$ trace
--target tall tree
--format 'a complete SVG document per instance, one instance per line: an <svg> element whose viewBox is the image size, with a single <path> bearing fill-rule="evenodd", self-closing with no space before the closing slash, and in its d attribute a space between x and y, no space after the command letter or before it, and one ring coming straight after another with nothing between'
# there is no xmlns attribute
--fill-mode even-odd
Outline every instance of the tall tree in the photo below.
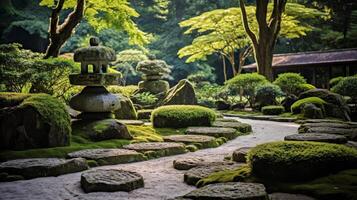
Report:
<svg viewBox="0 0 357 200"><path fill-rule="evenodd" d="M131 8L127 0L118 0L114 1L110 0L42 0L40 3L41 6L47 6L52 8L51 16L50 18L49 33L50 43L45 54L45 58L53 57L57 57L63 44L68 40L77 25L79 24L83 17L98 31L107 28L111 28L122 29L126 31L131 39L130 42L141 45L148 42L147 38L145 36L144 32L140 31L132 19L132 17L137 17L140 15L132 8ZM72 10L61 23L60 16L64 15L64 11L69 9L73 9Z"/></svg>
<svg viewBox="0 0 357 200"><path fill-rule="evenodd" d="M193 41L191 45L186 46L179 50L178 54L180 58L187 56L186 62L193 62L199 60L205 60L206 57L214 53L218 53L228 60L233 69L233 75L239 74L245 59L249 54L251 49L252 43L249 38L243 27L243 20L236 20L242 17L241 9L236 7L226 9L219 9L207 12L200 15L181 22L180 26L189 28L183 33L188 34L198 35ZM311 31L312 27L302 22L303 21L324 14L315 9L307 8L301 4L289 3L288 7L285 14L282 17L280 36L286 38L298 38L307 34L305 33ZM250 29L253 34L258 34L259 24L257 20L254 20L256 12L256 8L253 6L246 6L245 11L247 16L247 20L250 25ZM237 64L235 53L239 53L239 61ZM271 5L267 7L268 11L274 9ZM225 65L223 62L223 68Z"/></svg>
<svg viewBox="0 0 357 200"><path fill-rule="evenodd" d="M268 8L269 0L260 0L256 1L256 19L258 23L258 34L256 34L252 31L248 21L248 17L245 6L244 0L240 0L240 6L242 15L242 19L245 30L251 41L253 45L255 61L256 61L258 68L258 73L259 73L265 76L270 80L273 80L272 63L273 56L273 52L281 27L282 16L284 11L287 0L273 0L273 9L270 15L270 17L268 20Z"/></svg>

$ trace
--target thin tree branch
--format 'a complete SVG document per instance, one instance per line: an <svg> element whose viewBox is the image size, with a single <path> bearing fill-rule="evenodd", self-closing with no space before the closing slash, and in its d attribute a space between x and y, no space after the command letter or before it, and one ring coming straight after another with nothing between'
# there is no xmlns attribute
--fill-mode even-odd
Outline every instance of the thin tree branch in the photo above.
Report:
<svg viewBox="0 0 357 200"><path fill-rule="evenodd" d="M241 13L242 15L242 19L245 31L246 31L254 46L256 47L258 46L258 42L256 36L251 30L249 26L246 10L245 5L243 0L238 1L240 2Z"/></svg>

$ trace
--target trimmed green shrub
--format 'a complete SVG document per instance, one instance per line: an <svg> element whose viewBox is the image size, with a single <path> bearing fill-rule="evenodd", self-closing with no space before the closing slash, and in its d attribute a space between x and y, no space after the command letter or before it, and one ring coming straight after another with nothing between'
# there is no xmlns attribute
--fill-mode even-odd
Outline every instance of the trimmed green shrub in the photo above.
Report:
<svg viewBox="0 0 357 200"><path fill-rule="evenodd" d="M301 99L295 102L291 107L291 109L292 113L296 114L301 113L301 110L305 104L310 103L311 103L322 109L324 112L324 106L326 103L325 101L318 97L310 97L302 99Z"/></svg>
<svg viewBox="0 0 357 200"><path fill-rule="evenodd" d="M152 112L151 119L154 127L171 127L176 128L192 126L211 126L216 117L215 112L210 109L201 106L189 105L171 105L169 106L162 106L156 109Z"/></svg>
<svg viewBox="0 0 357 200"><path fill-rule="evenodd" d="M276 106L272 105L270 106L266 106L262 107L262 109L261 110L264 115L277 115L282 114L285 110L283 106Z"/></svg>
<svg viewBox="0 0 357 200"><path fill-rule="evenodd" d="M129 97L133 95L136 90L138 90L138 86L136 85L128 85L126 86L108 86L107 89L109 92L116 94L121 94L127 97Z"/></svg>
<svg viewBox="0 0 357 200"><path fill-rule="evenodd" d="M237 94L241 94L241 90L243 92L243 96L247 99L251 107L253 107L255 100L256 91L257 87L266 83L268 83L268 80L263 76L257 73L247 73L245 74L240 74L236 76L229 80L225 83L231 91L236 93Z"/></svg>
<svg viewBox="0 0 357 200"><path fill-rule="evenodd" d="M345 96L349 96L354 99L356 99L357 97L357 77L355 76L351 76L349 77L343 78L340 82L331 89L331 91L339 94Z"/></svg>
<svg viewBox="0 0 357 200"><path fill-rule="evenodd" d="M344 79L346 77L340 76L338 77L337 77L330 79L329 84L330 88L331 88L337 85L340 81Z"/></svg>
<svg viewBox="0 0 357 200"><path fill-rule="evenodd" d="M306 81L304 77L297 73L281 73L283 74L279 74L278 77L273 83L279 86L282 90L284 92L289 95L291 94L298 95L300 91L300 85L305 84L306 84Z"/></svg>
<svg viewBox="0 0 357 200"><path fill-rule="evenodd" d="M261 85L256 88L256 102L260 104L258 105L261 107L271 105L276 105L277 103L276 98L279 97L283 96L284 94L282 91L279 86L269 83L267 84Z"/></svg>
<svg viewBox="0 0 357 200"><path fill-rule="evenodd" d="M261 144L250 150L247 157L249 163L252 169L252 173L256 176L264 179L277 180L292 181L313 179L314 178L336 172L340 170L357 167L357 150L347 146L327 143L307 142L298 142L285 141L281 142L276 142Z"/></svg>

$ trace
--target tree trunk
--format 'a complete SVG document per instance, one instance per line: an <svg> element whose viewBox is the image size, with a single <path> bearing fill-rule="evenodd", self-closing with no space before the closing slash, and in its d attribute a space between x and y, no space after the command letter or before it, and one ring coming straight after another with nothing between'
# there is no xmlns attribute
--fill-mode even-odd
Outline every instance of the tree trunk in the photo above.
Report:
<svg viewBox="0 0 357 200"><path fill-rule="evenodd" d="M261 42L257 49L254 49L255 53L255 59L258 67L257 70L258 73L266 77L269 81L273 81L272 61L273 57L273 52L270 46L264 42Z"/></svg>
<svg viewBox="0 0 357 200"><path fill-rule="evenodd" d="M224 81L227 81L227 75L226 68L226 64L224 55L221 55L222 60L223 64L223 69Z"/></svg>
<svg viewBox="0 0 357 200"><path fill-rule="evenodd" d="M50 43L46 51L46 53L44 57L46 59L50 57L58 57L60 50L63 45L70 37L74 29L79 23L83 17L84 8L85 4L85 0L77 0L77 5L75 9L70 13L61 25L58 24L59 20L59 16L62 9L63 8L64 0L60 0L57 6L52 11L50 23L49 38L50 36Z"/></svg>

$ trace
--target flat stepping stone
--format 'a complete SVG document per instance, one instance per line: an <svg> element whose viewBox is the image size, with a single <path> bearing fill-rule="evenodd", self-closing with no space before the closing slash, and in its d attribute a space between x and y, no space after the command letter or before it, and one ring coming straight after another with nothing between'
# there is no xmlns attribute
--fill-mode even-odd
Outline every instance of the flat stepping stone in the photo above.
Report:
<svg viewBox="0 0 357 200"><path fill-rule="evenodd" d="M219 146L218 145L215 137L203 135L170 135L172 136L167 136L163 137L164 141L167 142L181 142L188 145L191 144L200 144L197 146L200 146L202 148L207 148Z"/></svg>
<svg viewBox="0 0 357 200"><path fill-rule="evenodd" d="M228 164L235 164L232 162L223 161L219 162L211 162L207 161L202 158L197 158L191 157L193 158L183 158L177 159L173 161L173 167L178 170L188 170L196 167L205 166L221 165Z"/></svg>
<svg viewBox="0 0 357 200"><path fill-rule="evenodd" d="M88 149L86 150L82 150L74 152L68 154L68 157L73 158L84 158L88 160L92 160L96 161L99 165L110 165L135 162L140 161L146 160L145 159L144 155L133 150L121 149Z"/></svg>
<svg viewBox="0 0 357 200"><path fill-rule="evenodd" d="M135 172L131 172L122 170L112 169L95 169L82 173L81 178L81 186L83 190L87 193L92 192L107 192L124 191L128 192L138 188L144 187L144 182L143 177L139 174Z"/></svg>
<svg viewBox="0 0 357 200"><path fill-rule="evenodd" d="M232 155L232 160L236 162L241 162L245 163L246 161L246 157L248 153L252 148L253 147L243 147L241 148L240 148L234 151Z"/></svg>
<svg viewBox="0 0 357 200"><path fill-rule="evenodd" d="M167 142L149 142L147 143L136 143L128 145L123 146L124 149L134 150L139 152L144 153L150 157L151 157L150 154L155 154L154 157L158 157L174 155L179 154L186 153L187 151L184 144L183 143Z"/></svg>
<svg viewBox="0 0 357 200"><path fill-rule="evenodd" d="M50 158L36 158L32 159L25 159L11 160L0 164L0 173L6 173L10 175L18 175L24 177L25 179L29 179L38 177L57 176L64 174L77 172L85 170L89 168L87 164L85 159L81 158L70 159Z"/></svg>
<svg viewBox="0 0 357 200"><path fill-rule="evenodd" d="M299 133L318 133L333 134L345 136L348 140L357 141L357 128L352 128L348 129L344 128L323 127L312 127L304 129L299 128Z"/></svg>
<svg viewBox="0 0 357 200"><path fill-rule="evenodd" d="M184 182L188 184L189 185L196 185L197 182L201 179L206 177L211 174L216 172L234 169L239 167L243 165L242 164L230 163L226 163L228 164L214 165L216 164L211 165L201 166L193 168L192 168L189 170L184 174Z"/></svg>
<svg viewBox="0 0 357 200"><path fill-rule="evenodd" d="M242 133L247 133L252 132L252 126L246 123L242 123L238 121L234 122L224 121L216 121L211 125L214 127L220 127L229 128L233 128L237 130Z"/></svg>
<svg viewBox="0 0 357 200"><path fill-rule="evenodd" d="M127 125L135 125L139 126L144 125L144 121L140 120L117 120L121 123Z"/></svg>
<svg viewBox="0 0 357 200"><path fill-rule="evenodd" d="M265 188L263 184L255 183L233 182L229 182L227 183L223 183L211 184L198 189L194 190L187 194L182 197L185 198L195 200L205 199L210 200L208 199L221 200L267 200L268 198Z"/></svg>
<svg viewBox="0 0 357 200"><path fill-rule="evenodd" d="M347 142L347 138L341 135L332 134L316 133L308 133L304 134L296 134L285 136L284 140L289 141L306 141L323 142L341 144L343 144Z"/></svg>
<svg viewBox="0 0 357 200"><path fill-rule="evenodd" d="M214 127L188 127L186 131L186 134L193 135L203 135L215 137L219 138L220 137L224 137L228 139L233 139L237 137L238 135L237 130L233 128Z"/></svg>
<svg viewBox="0 0 357 200"><path fill-rule="evenodd" d="M270 200L314 200L316 199L305 195L297 194L281 193L271 193L273 194L269 194L269 196Z"/></svg>

